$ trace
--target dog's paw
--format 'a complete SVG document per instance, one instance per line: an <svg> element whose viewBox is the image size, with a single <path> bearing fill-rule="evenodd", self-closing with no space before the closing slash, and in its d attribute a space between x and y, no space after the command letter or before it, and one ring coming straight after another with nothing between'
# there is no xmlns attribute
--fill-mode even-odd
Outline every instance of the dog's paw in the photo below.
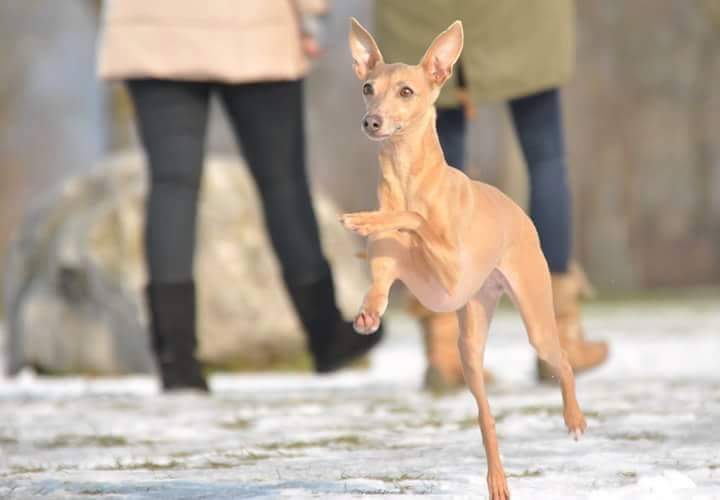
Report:
<svg viewBox="0 0 720 500"><path fill-rule="evenodd" d="M367 335L375 333L380 327L380 314L363 310L354 318L353 325L355 331L360 334Z"/></svg>
<svg viewBox="0 0 720 500"><path fill-rule="evenodd" d="M359 213L344 214L340 217L340 221L345 228L359 235L364 237L376 232L380 229L379 220L378 218L379 214L375 212L357 212Z"/></svg>
<svg viewBox="0 0 720 500"><path fill-rule="evenodd" d="M569 434L577 441L578 441L587 428L587 423L582 413L579 408L576 409L566 410L564 414L564 418Z"/></svg>
<svg viewBox="0 0 720 500"><path fill-rule="evenodd" d="M510 498L509 490L504 472L502 469L497 469L493 470L489 470L487 478L489 495L489 500L509 500Z"/></svg>

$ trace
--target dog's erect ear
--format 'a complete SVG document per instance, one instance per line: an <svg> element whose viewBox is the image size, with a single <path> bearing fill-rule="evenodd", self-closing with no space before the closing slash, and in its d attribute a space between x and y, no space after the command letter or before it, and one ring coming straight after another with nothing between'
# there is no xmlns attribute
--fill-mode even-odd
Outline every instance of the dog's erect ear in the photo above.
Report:
<svg viewBox="0 0 720 500"><path fill-rule="evenodd" d="M463 29L461 21L456 21L446 30L438 35L427 50L420 63L425 70L432 81L438 85L442 85L451 76L453 65L457 62L463 47Z"/></svg>
<svg viewBox="0 0 720 500"><path fill-rule="evenodd" d="M351 27L349 35L349 43L353 61L353 68L357 76L361 80L366 79L369 72L378 64L383 62L382 56L373 37L368 32L355 18L351 18Z"/></svg>

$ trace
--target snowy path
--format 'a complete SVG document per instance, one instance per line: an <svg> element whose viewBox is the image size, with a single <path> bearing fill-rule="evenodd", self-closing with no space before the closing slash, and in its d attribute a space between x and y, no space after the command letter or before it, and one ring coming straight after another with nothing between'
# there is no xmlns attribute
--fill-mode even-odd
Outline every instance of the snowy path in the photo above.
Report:
<svg viewBox="0 0 720 500"><path fill-rule="evenodd" d="M212 379L213 396L158 396L153 381L143 377L119 380L41 379L28 374L15 381L0 380L0 498L202 498L213 499L299 497L353 498L368 494L423 495L434 497L485 497L485 461L473 403L467 392L436 399L418 392L423 366L421 347L414 323L400 316L389 323L392 335L375 355L370 372L350 372L326 378L293 375L217 376ZM513 499L720 499L720 303L705 303L615 308L600 306L591 309L587 326L595 335L612 341L612 359L605 367L578 380L578 394L591 428L578 444L565 435L558 389L536 386L532 381L532 354L514 312L502 311L494 322L487 362L498 380L490 395Z"/></svg>

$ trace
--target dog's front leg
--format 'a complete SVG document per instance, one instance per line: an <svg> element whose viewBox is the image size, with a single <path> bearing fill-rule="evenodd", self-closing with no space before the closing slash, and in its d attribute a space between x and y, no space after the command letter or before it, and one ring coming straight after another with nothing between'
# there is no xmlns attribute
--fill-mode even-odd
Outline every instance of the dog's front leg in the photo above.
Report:
<svg viewBox="0 0 720 500"><path fill-rule="evenodd" d="M387 308L390 288L398 276L399 263L403 252L407 252L406 243L406 236L396 232L373 235L368 238L368 255L372 279L372 284L364 299L362 306L354 321L354 327L357 332L363 334L372 334L379 328L382 316Z"/></svg>
<svg viewBox="0 0 720 500"><path fill-rule="evenodd" d="M421 249L425 258L428 262L430 268L439 280L443 287L449 294L453 292L459 280L460 271L458 260L459 256L457 246L448 235L448 230L444 234L434 227L422 216L416 212L406 211L377 212L361 212L342 215L341 221L345 227L362 236L376 235L390 231L399 231L411 233L418 237L421 243Z"/></svg>

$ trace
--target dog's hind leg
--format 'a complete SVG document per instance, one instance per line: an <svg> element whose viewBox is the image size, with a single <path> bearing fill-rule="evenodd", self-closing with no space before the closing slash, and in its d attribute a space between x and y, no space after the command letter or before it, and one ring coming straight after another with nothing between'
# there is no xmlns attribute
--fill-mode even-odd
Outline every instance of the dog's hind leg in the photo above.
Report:
<svg viewBox="0 0 720 500"><path fill-rule="evenodd" d="M494 419L491 413L487 397L483 375L483 360L486 341L490 323L497 303L502 293L502 287L491 277L476 296L462 309L458 313L460 329L460 335L458 341L463 367L466 382L476 401L478 409L478 417L488 464L488 473L487 477L489 492L489 499L494 500L505 500L509 498L509 491L500 457Z"/></svg>
<svg viewBox="0 0 720 500"><path fill-rule="evenodd" d="M524 245L516 247L507 254L500 265L500 269L506 281L507 291L521 314L531 343L540 359L547 362L553 369L560 382L564 409L564 419L569 431L577 440L587 427L585 420L576 398L574 375L565 353L560 346L554 314L551 281L548 266L536 240Z"/></svg>

